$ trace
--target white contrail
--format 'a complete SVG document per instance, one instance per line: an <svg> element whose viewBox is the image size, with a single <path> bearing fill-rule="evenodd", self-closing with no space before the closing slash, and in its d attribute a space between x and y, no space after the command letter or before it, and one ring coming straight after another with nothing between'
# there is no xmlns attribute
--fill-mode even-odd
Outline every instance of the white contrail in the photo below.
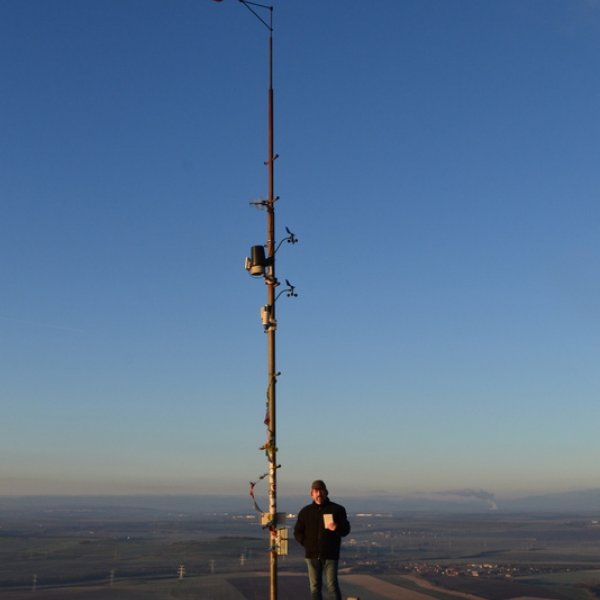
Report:
<svg viewBox="0 0 600 600"><path fill-rule="evenodd" d="M76 333L85 333L85 330L68 326L39 322L23 319L12 318L3 316L0 316L0 320L11 323L26 325L38 328L50 329L69 332Z"/></svg>

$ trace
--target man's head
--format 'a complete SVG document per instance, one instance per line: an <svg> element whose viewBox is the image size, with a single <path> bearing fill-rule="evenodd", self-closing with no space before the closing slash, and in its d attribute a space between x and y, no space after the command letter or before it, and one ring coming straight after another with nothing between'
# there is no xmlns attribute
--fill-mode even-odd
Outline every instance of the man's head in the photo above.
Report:
<svg viewBox="0 0 600 600"><path fill-rule="evenodd" d="M322 480L315 480L311 486L311 496L316 504L321 504L325 503L328 497L328 492L327 488L325 484Z"/></svg>

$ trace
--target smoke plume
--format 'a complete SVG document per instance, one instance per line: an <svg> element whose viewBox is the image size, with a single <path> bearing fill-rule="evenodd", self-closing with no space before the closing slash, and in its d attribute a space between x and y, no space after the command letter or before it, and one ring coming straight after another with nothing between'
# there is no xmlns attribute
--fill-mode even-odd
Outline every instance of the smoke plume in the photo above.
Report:
<svg viewBox="0 0 600 600"><path fill-rule="evenodd" d="M480 499L488 503L489 510L497 510L498 508L495 498L494 494L481 489L480 490L472 489L463 489L461 490L449 490L438 493L444 495L449 495L468 498L467 497Z"/></svg>

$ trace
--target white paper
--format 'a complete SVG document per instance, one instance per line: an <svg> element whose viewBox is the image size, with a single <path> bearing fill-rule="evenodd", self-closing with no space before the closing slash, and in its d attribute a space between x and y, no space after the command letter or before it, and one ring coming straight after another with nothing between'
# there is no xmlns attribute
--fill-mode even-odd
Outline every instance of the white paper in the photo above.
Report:
<svg viewBox="0 0 600 600"><path fill-rule="evenodd" d="M327 527L334 522L333 519L333 515L331 514L324 514L323 516L324 524L325 528L329 528Z"/></svg>

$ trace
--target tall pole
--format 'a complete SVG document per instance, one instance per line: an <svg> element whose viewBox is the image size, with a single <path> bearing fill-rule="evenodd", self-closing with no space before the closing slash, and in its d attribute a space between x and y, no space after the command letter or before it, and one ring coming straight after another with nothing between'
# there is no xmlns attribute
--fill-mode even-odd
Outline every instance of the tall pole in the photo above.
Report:
<svg viewBox="0 0 600 600"><path fill-rule="evenodd" d="M265 420L267 439L264 447L268 461L268 477L269 487L268 494L269 510L267 515L269 534L270 600L278 600L278 556L281 550L280 525L277 509L277 471L276 416L276 386L278 373L276 367L276 333L277 325L275 308L277 299L276 290L279 283L276 277L275 259L278 246L275 237L275 207L277 200L274 182L274 169L276 157L274 146L274 101L273 78L273 7L248 0L238 0L269 30L268 51L268 74L269 80L268 93L267 142L268 157L265 163L268 168L268 197L257 204L266 209L267 217L266 243L265 248L260 247L264 264L256 265L253 262L247 266L252 274L263 275L267 290L267 296L263 323L267 337L267 414ZM264 20L255 9L269 10L269 21ZM288 296L295 296L294 288L286 279ZM296 243L298 239L288 230L287 242ZM256 266L261 266L256 273L252 271Z"/></svg>
<svg viewBox="0 0 600 600"><path fill-rule="evenodd" d="M277 381L276 360L276 337L275 288L277 284L275 265L275 204L276 200L274 186L274 165L276 157L274 150L274 102L273 79L273 32L271 26L269 37L269 79L268 102L268 188L267 211L267 255L271 263L271 277L265 278L267 289L267 303L271 308L272 321L273 325L267 330L267 355L268 401L267 445L269 449L269 512L272 516L270 532L270 600L277 600L278 590L277 565L278 567L277 538L277 457L276 434L276 385Z"/></svg>

